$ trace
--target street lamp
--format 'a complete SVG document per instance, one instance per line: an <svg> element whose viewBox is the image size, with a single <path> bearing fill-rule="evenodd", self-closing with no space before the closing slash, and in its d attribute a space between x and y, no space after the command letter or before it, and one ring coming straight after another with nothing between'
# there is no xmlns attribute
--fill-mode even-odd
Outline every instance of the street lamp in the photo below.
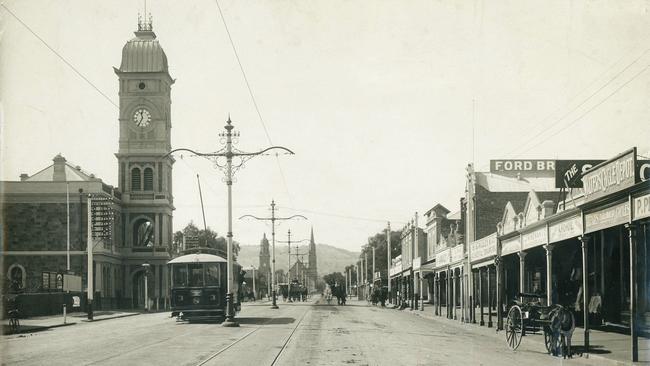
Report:
<svg viewBox="0 0 650 366"><path fill-rule="evenodd" d="M177 151L187 151L197 156L203 157L211 161L216 167L224 172L225 176L224 180L227 186L228 227L227 240L227 279L226 312L226 318L222 325L226 327L236 327L240 325L234 320L233 291L234 286L233 265L233 251L232 212L232 191L233 177L237 170L241 168L245 162L256 156L261 155L272 150L282 150L289 154L295 154L290 150L281 146L272 146L256 152L250 153L244 152L233 147L239 137L239 132L233 132L234 127L229 117L224 128L227 131L219 134L225 147L213 153L199 153L190 149L182 148L173 150L163 156L163 158L168 156ZM233 158L239 159L233 165ZM225 164L222 162L225 157Z"/></svg>
<svg viewBox="0 0 650 366"><path fill-rule="evenodd" d="M259 217L251 215L245 215L240 217L239 219L247 218L251 218L262 221L271 221L272 227L272 267L271 272L272 294L272 304L271 309L278 309L276 298L276 288L277 286L275 270L275 221L282 220L288 220L293 218L297 218L308 219L304 216L300 215L295 215L288 217L275 217L275 210L276 205L273 199L271 205L271 217Z"/></svg>
<svg viewBox="0 0 650 366"><path fill-rule="evenodd" d="M146 262L141 265L144 269L144 293L145 309L144 307L145 313L149 311L148 290L148 274L150 266L150 264Z"/></svg>

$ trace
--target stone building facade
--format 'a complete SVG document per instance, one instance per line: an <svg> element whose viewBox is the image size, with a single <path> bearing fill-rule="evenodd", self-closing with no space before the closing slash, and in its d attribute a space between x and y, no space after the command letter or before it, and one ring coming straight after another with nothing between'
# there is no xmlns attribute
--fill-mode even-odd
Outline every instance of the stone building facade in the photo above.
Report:
<svg viewBox="0 0 650 366"><path fill-rule="evenodd" d="M43 291L43 272L71 272L83 276L83 288L87 289L87 196L110 198L113 214L111 238L93 241L94 287L97 307L144 307L145 263L149 264L147 273L149 301L151 308L163 308L168 302L168 277L166 264L169 259L172 245L172 214L173 210L172 177L173 157L165 155L171 151L171 87L174 82L169 73L167 58L152 28L151 22L140 22L134 37L123 46L120 68L114 68L119 84L119 144L117 153L118 187L113 187L76 166L69 164L63 156L57 155L50 166L32 175L22 174L20 181L1 182L0 201L2 205L3 253L3 273L6 283L18 279L25 292ZM68 230L70 247L68 251Z"/></svg>

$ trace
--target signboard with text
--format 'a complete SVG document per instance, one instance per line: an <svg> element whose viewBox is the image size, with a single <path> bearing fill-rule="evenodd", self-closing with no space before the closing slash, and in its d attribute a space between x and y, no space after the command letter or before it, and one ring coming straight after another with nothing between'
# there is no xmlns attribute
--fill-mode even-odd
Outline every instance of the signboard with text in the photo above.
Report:
<svg viewBox="0 0 650 366"><path fill-rule="evenodd" d="M556 167L555 166L555 160L538 160L522 159L524 160L516 159L499 159L490 161L490 172L493 173L503 175L511 175L513 176L519 174L522 176L533 175L541 175L554 176Z"/></svg>
<svg viewBox="0 0 650 366"><path fill-rule="evenodd" d="M454 263L458 262L463 260L464 256L464 247L461 243L452 248L451 249L451 262Z"/></svg>
<svg viewBox="0 0 650 366"><path fill-rule="evenodd" d="M650 217L650 194L646 194L646 195L634 198L633 203L633 219L636 220L643 218Z"/></svg>
<svg viewBox="0 0 650 366"><path fill-rule="evenodd" d="M556 167L555 174L555 188L582 188L583 186L581 179L586 172L595 166L606 161L604 160L556 160L555 167Z"/></svg>
<svg viewBox="0 0 650 366"><path fill-rule="evenodd" d="M580 215L576 215L558 222L556 222L549 224L549 243L557 242L574 237L576 237L582 234L582 218Z"/></svg>
<svg viewBox="0 0 650 366"><path fill-rule="evenodd" d="M451 260L450 249L446 249L436 254L436 267L440 267L445 266L449 264Z"/></svg>
<svg viewBox="0 0 650 366"><path fill-rule="evenodd" d="M611 227L628 222L630 218L630 205L629 200L597 211L591 212L585 214L585 233L591 232Z"/></svg>
<svg viewBox="0 0 650 366"><path fill-rule="evenodd" d="M496 232L492 234L479 240L470 243L470 259L472 262L486 258L497 254L497 237Z"/></svg>
<svg viewBox="0 0 650 366"><path fill-rule="evenodd" d="M616 158L595 167L583 175L582 179L585 202L589 202L604 196L617 192L634 185L637 180L636 153L636 149L634 148Z"/></svg>
<svg viewBox="0 0 650 366"><path fill-rule="evenodd" d="M521 245L520 236L518 235L514 237L506 240L502 240L501 255L503 256L514 253L519 252L521 249Z"/></svg>
<svg viewBox="0 0 650 366"><path fill-rule="evenodd" d="M522 233L521 243L522 241L522 250L531 248L545 244L547 244L548 240L546 227L544 226L530 232Z"/></svg>

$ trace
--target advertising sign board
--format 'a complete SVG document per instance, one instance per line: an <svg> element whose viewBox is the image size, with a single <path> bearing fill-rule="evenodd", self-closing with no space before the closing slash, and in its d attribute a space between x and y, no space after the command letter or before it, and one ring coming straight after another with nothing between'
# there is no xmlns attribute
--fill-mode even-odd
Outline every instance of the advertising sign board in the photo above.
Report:
<svg viewBox="0 0 650 366"><path fill-rule="evenodd" d="M549 243L557 242L574 237L576 237L582 234L582 219L580 215L576 215L561 221L549 224Z"/></svg>
<svg viewBox="0 0 650 366"><path fill-rule="evenodd" d="M646 194L646 195L634 198L633 205L633 216L634 220L639 220L637 219L645 218L650 216L650 194Z"/></svg>
<svg viewBox="0 0 650 366"><path fill-rule="evenodd" d="M497 233L492 234L479 240L470 243L470 260L473 262L492 256L495 256L497 252Z"/></svg>
<svg viewBox="0 0 650 366"><path fill-rule="evenodd" d="M589 202L612 193L625 189L635 184L637 180L636 153L636 148L620 155L616 158L599 165L584 174L582 178L585 202Z"/></svg>
<svg viewBox="0 0 650 366"><path fill-rule="evenodd" d="M521 249L521 245L520 236L518 235L514 237L507 240L502 241L501 255L503 256L514 253L519 252Z"/></svg>
<svg viewBox="0 0 650 366"><path fill-rule="evenodd" d="M547 244L548 240L546 227L544 226L531 232L525 233L522 234L522 249L527 249L541 245Z"/></svg>
<svg viewBox="0 0 650 366"><path fill-rule="evenodd" d="M629 200L615 205L596 211L585 214L585 232L587 233L607 228L628 222L630 217L630 205Z"/></svg>
<svg viewBox="0 0 650 366"><path fill-rule="evenodd" d="M582 188L583 186L581 178L590 169L599 164L604 162L606 160L556 160L555 163L556 170L555 171L555 188Z"/></svg>
<svg viewBox="0 0 650 366"><path fill-rule="evenodd" d="M546 175L553 176L556 168L555 165L555 160L533 160L527 159L523 160L517 159L505 159L501 160L490 160L490 172L492 173L504 175L513 175L520 174L523 176L534 174L539 175L541 174Z"/></svg>

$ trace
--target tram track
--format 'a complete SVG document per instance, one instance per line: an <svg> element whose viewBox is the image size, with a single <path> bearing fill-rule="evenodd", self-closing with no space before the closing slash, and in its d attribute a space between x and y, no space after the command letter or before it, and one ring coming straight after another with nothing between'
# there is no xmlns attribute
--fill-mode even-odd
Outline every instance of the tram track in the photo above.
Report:
<svg viewBox="0 0 650 366"><path fill-rule="evenodd" d="M207 358L196 365L197 366L202 366L213 360L249 337L273 321L276 318L270 318L262 324L256 327L242 336L214 353ZM283 342L281 346L270 365L271 366L276 365L298 328L302 323L308 313L313 310L310 308L304 312L285 340ZM276 329L288 329L283 327L281 328L273 328Z"/></svg>

